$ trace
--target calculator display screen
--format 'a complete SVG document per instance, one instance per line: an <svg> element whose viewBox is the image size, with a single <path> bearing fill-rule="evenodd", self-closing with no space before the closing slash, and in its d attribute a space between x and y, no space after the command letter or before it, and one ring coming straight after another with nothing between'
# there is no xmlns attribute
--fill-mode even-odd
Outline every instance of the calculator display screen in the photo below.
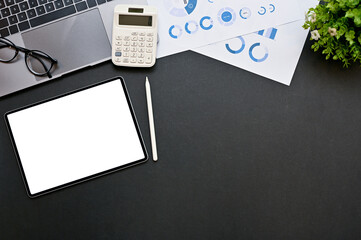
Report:
<svg viewBox="0 0 361 240"><path fill-rule="evenodd" d="M147 26L151 27L152 25L152 16L143 16L125 15L119 15L119 25L123 25L140 26Z"/></svg>

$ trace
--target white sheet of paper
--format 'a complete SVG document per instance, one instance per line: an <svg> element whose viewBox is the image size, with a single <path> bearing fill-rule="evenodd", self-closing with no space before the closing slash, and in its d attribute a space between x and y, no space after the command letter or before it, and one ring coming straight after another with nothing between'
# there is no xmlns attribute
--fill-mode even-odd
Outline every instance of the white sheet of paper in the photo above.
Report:
<svg viewBox="0 0 361 240"><path fill-rule="evenodd" d="M195 49L193 51L213 58L268 78L286 85L290 85L294 73L304 45L306 39L308 35L308 31L303 29L304 19L276 27L270 28L250 34ZM310 8L316 6L318 2L317 0L303 0L300 4L304 12Z"/></svg>
<svg viewBox="0 0 361 240"><path fill-rule="evenodd" d="M299 7L297 0L229 0L148 0L149 5L158 7L159 40L157 58L162 57L179 52L232 38L241 35L253 32L259 29L278 25L290 22L304 18L303 13Z"/></svg>

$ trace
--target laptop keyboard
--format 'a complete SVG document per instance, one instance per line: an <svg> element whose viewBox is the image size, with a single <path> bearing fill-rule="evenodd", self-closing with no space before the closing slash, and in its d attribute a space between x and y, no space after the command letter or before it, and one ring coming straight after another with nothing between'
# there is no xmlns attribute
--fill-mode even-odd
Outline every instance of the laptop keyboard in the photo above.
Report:
<svg viewBox="0 0 361 240"><path fill-rule="evenodd" d="M0 0L0 37L6 37L13 34L53 21L96 6L110 1L112 0Z"/></svg>

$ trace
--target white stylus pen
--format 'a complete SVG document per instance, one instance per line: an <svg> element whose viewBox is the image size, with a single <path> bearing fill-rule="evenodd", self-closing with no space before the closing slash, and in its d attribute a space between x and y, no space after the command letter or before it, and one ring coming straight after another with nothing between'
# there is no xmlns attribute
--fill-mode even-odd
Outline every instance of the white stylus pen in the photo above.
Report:
<svg viewBox="0 0 361 240"><path fill-rule="evenodd" d="M148 113L149 122L150 132L151 142L152 148L153 160L156 161L158 160L157 150L156 141L155 131L153 113L152 102L151 95L151 91L150 84L148 78L149 77L146 77L145 86L146 90L146 94Z"/></svg>

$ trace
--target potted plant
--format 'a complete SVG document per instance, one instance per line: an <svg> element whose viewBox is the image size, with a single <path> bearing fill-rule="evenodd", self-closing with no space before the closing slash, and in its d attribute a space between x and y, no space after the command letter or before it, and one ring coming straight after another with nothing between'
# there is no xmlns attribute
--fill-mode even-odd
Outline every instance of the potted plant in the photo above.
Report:
<svg viewBox="0 0 361 240"><path fill-rule="evenodd" d="M311 30L311 38L314 42L311 48L315 51L322 50L322 54L326 54L326 60L331 59L343 62L343 67L348 67L353 62L361 63L361 0L329 0L325 1L320 1L320 3L317 7L309 9L306 15L306 20L303 28Z"/></svg>

